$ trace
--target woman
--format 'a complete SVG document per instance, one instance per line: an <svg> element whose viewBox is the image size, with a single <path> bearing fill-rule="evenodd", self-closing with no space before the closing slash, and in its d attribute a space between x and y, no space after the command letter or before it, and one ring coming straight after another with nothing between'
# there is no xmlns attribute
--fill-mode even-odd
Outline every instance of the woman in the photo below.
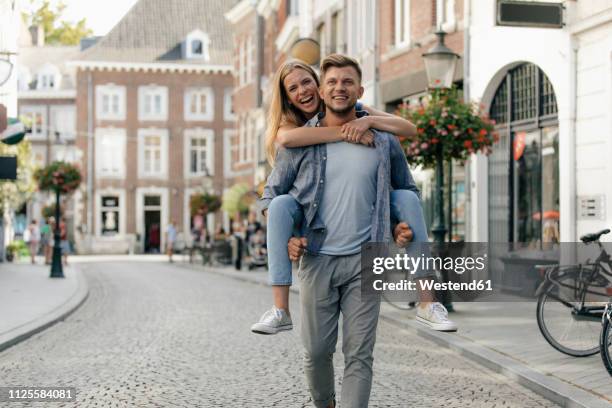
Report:
<svg viewBox="0 0 612 408"><path fill-rule="evenodd" d="M368 129L372 128L396 134L411 135L416 131L414 125L404 119L358 104L356 110L366 110L369 115L356 119L341 127L302 127L306 122L320 112L323 108L319 93L319 79L311 67L298 61L290 61L281 66L274 77L272 98L268 118L268 127L266 137L266 150L268 159L273 166L277 146L288 147L295 147L344 141L373 146L373 135ZM289 309L289 289L292 282L291 265L287 251L287 243L294 230L301 222L303 216L301 206L289 195L282 195L274 198L268 209L267 219L269 276L274 298L274 307L264 313L260 320L251 327L252 332L263 334L275 334L281 331L293 329ZM419 197L412 192L405 190L392 191L391 204L391 213L394 218L408 223L413 233L413 242L427 242L428 238ZM434 312L445 318L446 311L437 303Z"/></svg>

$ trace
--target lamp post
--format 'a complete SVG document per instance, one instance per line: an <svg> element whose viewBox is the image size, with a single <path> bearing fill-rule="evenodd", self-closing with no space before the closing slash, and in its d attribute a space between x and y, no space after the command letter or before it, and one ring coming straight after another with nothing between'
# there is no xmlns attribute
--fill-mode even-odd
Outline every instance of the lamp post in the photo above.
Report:
<svg viewBox="0 0 612 408"><path fill-rule="evenodd" d="M450 50L444 43L444 37L446 33L442 31L435 32L439 40L436 45L423 55L428 82L428 87L435 95L441 89L447 89L452 87L453 79L459 55ZM444 147L442 143L438 143L436 153L435 183L436 181L435 193L434 224L432 231L435 243L443 243L445 240L445 235L447 231L444 218L444 176L443 161L444 157L443 152Z"/></svg>
<svg viewBox="0 0 612 408"><path fill-rule="evenodd" d="M300 60L312 66L318 64L320 57L320 52L321 52L319 43L315 40L310 38L300 38L294 42L290 49L289 53L292 57Z"/></svg>
<svg viewBox="0 0 612 408"><path fill-rule="evenodd" d="M52 261L50 277L53 278L64 278L62 262L61 236L60 223L61 222L60 217L61 214L60 209L60 190L59 185L55 190L56 197L55 218L54 239L54 243L52 255Z"/></svg>

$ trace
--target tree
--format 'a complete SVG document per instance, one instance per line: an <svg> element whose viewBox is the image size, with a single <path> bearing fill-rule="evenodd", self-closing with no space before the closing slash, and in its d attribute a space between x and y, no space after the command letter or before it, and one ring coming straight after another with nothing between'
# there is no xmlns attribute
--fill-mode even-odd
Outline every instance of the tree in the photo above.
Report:
<svg viewBox="0 0 612 408"><path fill-rule="evenodd" d="M53 45L78 45L82 38L92 35L93 31L86 26L86 19L84 18L75 23L64 20L60 20L66 6L61 0L53 7L50 0L30 0L33 8L30 12L24 14L24 19L28 24L40 26L43 28L45 36L45 43Z"/></svg>
<svg viewBox="0 0 612 408"><path fill-rule="evenodd" d="M0 143L0 156L5 155L17 156L17 180L9 181L4 181L0 180L0 216L4 210L12 209L17 210L32 196L36 189L36 184L33 175L34 171L34 167L31 155L31 147L29 141L25 140L15 145L7 145Z"/></svg>

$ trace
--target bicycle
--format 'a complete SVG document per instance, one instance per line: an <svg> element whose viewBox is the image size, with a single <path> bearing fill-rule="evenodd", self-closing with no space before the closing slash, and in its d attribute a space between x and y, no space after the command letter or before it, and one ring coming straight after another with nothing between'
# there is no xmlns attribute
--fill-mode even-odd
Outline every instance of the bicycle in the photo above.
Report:
<svg viewBox="0 0 612 408"><path fill-rule="evenodd" d="M604 365L611 376L612 376L612 303L608 303L605 308L602 319L602 327L600 339L600 352Z"/></svg>
<svg viewBox="0 0 612 408"><path fill-rule="evenodd" d="M554 266L546 265L545 279L535 292L538 297L537 310L537 320L540 331L549 344L562 353L576 357L585 357L593 355L603 350L604 346L600 345L601 329L601 323L608 309L604 302L591 301L587 295L600 297L606 295L605 291L612 283L612 259L606 251L599 240L602 235L609 233L609 228L596 233L586 234L579 239L586 244L597 243L601 252L594 262L582 265ZM608 353L612 354L610 347L606 347Z"/></svg>

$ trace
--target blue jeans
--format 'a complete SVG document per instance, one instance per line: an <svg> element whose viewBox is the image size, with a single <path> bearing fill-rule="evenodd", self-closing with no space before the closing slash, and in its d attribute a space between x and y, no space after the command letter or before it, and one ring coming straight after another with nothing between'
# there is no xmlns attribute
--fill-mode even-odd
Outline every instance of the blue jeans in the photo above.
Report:
<svg viewBox="0 0 612 408"><path fill-rule="evenodd" d="M290 238L294 235L294 231L301 223L303 219L303 209L292 196L286 194L275 197L269 205L267 217L267 238L269 281L271 285L287 286L292 284L292 266L288 255L287 244ZM398 222L406 222L413 231L413 242L428 242L428 237L420 199L415 193L409 190L396 190L391 193L390 207L391 217Z"/></svg>

